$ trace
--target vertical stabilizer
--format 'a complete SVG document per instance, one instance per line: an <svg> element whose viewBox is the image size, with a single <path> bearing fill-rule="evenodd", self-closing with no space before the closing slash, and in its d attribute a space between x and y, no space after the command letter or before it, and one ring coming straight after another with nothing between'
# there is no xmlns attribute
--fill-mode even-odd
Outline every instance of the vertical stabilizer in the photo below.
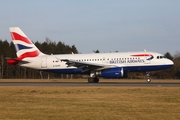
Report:
<svg viewBox="0 0 180 120"><path fill-rule="evenodd" d="M10 31L12 38L12 40L15 46L16 50L16 54L18 58L22 60L23 59L29 57L36 57L40 55L44 55L43 54L32 42L21 30L20 28L16 27L12 27L11 26Z"/></svg>

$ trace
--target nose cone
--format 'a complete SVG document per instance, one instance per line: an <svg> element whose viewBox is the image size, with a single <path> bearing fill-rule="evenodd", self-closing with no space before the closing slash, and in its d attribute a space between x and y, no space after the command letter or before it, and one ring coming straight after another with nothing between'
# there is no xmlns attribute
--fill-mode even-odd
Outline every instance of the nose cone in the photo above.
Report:
<svg viewBox="0 0 180 120"><path fill-rule="evenodd" d="M172 67L174 64L175 63L171 60L167 59L165 63L167 65L170 67Z"/></svg>

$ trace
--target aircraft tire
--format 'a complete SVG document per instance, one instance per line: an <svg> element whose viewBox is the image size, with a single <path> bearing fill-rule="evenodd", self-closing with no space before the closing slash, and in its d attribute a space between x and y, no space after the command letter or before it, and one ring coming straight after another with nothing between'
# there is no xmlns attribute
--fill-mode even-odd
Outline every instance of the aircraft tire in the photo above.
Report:
<svg viewBox="0 0 180 120"><path fill-rule="evenodd" d="M94 83L94 78L90 77L88 79L89 84L90 83Z"/></svg>
<svg viewBox="0 0 180 120"><path fill-rule="evenodd" d="M98 83L99 82L99 78L97 77L94 78L94 83Z"/></svg>

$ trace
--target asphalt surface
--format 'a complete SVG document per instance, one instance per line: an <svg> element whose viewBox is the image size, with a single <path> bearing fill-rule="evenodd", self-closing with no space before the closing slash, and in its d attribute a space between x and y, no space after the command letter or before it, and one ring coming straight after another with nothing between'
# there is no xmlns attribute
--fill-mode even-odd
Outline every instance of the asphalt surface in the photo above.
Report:
<svg viewBox="0 0 180 120"><path fill-rule="evenodd" d="M177 83L171 82L173 83L165 82L156 83L150 82L152 83L140 82L104 82L94 83L78 82L0 82L0 86L163 86L176 87L180 87L180 83L179 82Z"/></svg>

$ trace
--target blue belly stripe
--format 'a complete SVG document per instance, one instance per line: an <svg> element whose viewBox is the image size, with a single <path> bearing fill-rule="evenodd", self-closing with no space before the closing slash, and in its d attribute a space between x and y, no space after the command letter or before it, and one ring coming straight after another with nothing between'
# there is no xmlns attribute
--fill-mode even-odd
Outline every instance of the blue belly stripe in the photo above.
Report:
<svg viewBox="0 0 180 120"><path fill-rule="evenodd" d="M133 66L123 67L123 69L126 73L126 71L129 72L138 72L142 71L140 72L146 71L144 72L149 71L151 71L160 70L172 67L172 65L160 65L158 66ZM41 71L43 71L55 73L66 74L79 74L84 73L82 69L80 67L79 69L75 68L70 68L66 69L46 69Z"/></svg>

